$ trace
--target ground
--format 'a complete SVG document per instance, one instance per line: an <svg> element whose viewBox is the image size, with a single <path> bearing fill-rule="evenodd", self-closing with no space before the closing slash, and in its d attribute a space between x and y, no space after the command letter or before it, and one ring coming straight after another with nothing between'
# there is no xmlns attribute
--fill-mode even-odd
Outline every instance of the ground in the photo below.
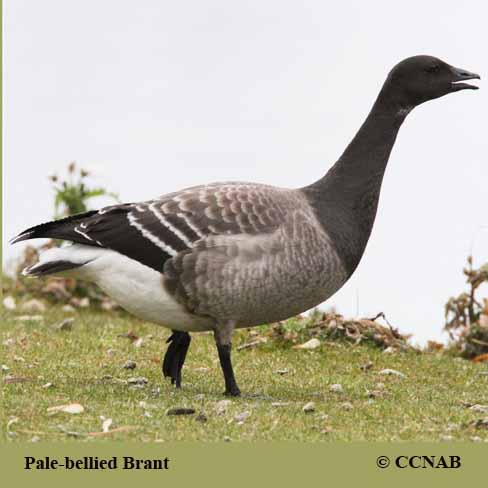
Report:
<svg viewBox="0 0 488 488"><path fill-rule="evenodd" d="M212 335L194 334L183 372L183 388L176 391L161 374L160 364L169 330L139 321L123 313L82 309L66 313L56 306L49 306L40 319L28 320L19 312L2 309L0 350L2 369L1 427L3 440L94 442L113 440L165 441L178 440L218 441L281 440L317 441L384 440L488 440L488 428L481 422L488 414L469 406L475 404L488 405L488 369L486 363L477 364L442 353L397 352L388 354L373 346L327 343L313 350L294 349L291 345L269 339L267 343L233 352L233 358L238 383L243 393L243 397L222 403L223 380ZM48 408L74 403L84 406L82 413L48 412ZM238 331L233 344L237 346L254 340L249 331ZM167 415L168 409L178 407L193 408L194 415ZM147 378L147 384L132 385L128 380L139 377ZM68 317L74 317L74 322L61 331L59 324ZM106 433L102 433L103 418L113 420ZM136 363L135 369L123 369L128 359ZM310 402L314 402L314 411L304 412L303 407ZM392 369L404 375L381 373L385 369Z"/></svg>

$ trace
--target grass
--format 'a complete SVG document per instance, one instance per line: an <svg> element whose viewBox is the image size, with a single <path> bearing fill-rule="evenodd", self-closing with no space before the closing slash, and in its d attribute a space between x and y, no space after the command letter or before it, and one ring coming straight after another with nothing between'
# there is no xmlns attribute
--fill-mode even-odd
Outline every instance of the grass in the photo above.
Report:
<svg viewBox="0 0 488 488"><path fill-rule="evenodd" d="M234 352L233 357L237 378L244 396L232 400L224 413L216 412L222 399L223 381L212 336L208 334L194 334L183 373L183 388L177 391L161 376L160 363L168 334L166 329L142 322L119 312L98 312L88 309L66 314L57 306L50 306L40 321L18 321L19 312L2 310L0 351L3 368L1 422L3 440L11 441L48 440L79 442L101 442L111 440L168 441L177 440L217 441L284 440L314 441L393 440L488 440L488 429L476 428L473 422L488 415L475 412L461 403L488 404L488 370L486 364L476 364L444 354L407 352L386 354L371 346L341 344L323 345L312 351L300 350L272 341L257 347ZM82 404L85 412L78 414L48 413L47 408L73 402ZM173 407L190 407L196 409L196 415L168 416L166 410ZM112 428L121 430L101 435L101 416L113 419ZM149 383L141 388L128 385L125 380L136 376L146 377ZM235 346L253 340L248 330L236 332ZM76 317L71 330L58 330L57 323L69 316ZM130 330L144 340L138 348L126 337L119 337ZM379 374L386 367L405 373L405 378ZM367 392L383 388L378 383L384 383L384 394L372 399ZM125 370L122 365L129 359L137 362L136 370ZM302 409L307 402L315 402L315 411L307 414ZM243 423L236 422L235 416L245 412L251 413ZM343 393L330 391L331 384L342 384ZM198 421L196 416L201 412L207 417L207 422ZM369 361L374 364L366 372L360 367ZM280 369L288 369L288 374L277 374ZM273 406L276 401L286 405Z"/></svg>

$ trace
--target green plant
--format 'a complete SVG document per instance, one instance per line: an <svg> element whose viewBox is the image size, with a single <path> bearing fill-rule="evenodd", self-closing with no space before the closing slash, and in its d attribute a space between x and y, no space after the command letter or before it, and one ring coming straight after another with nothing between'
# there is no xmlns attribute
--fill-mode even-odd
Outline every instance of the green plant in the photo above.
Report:
<svg viewBox="0 0 488 488"><path fill-rule="evenodd" d="M107 196L119 201L118 195L101 187L89 187L85 179L89 176L89 172L81 168L78 170L75 162L71 162L68 167L68 175L63 181L55 174L50 177L55 194L55 200L54 205L55 209L54 218L60 218L88 211L88 200L96 197Z"/></svg>

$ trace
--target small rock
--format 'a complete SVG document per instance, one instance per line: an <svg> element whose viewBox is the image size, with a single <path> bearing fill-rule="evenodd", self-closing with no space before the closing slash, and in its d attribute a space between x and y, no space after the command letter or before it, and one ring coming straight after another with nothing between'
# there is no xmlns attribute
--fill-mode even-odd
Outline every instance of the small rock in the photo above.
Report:
<svg viewBox="0 0 488 488"><path fill-rule="evenodd" d="M280 375L284 375L290 372L289 371L287 368L282 368L284 369L279 369L275 371L275 373Z"/></svg>
<svg viewBox="0 0 488 488"><path fill-rule="evenodd" d="M7 365L3 364L2 363L1 368L2 372L6 372L10 370L10 369Z"/></svg>
<svg viewBox="0 0 488 488"><path fill-rule="evenodd" d="M3 300L3 305L5 308L6 309L11 311L16 309L16 304L15 299L11 296L6 296Z"/></svg>
<svg viewBox="0 0 488 488"><path fill-rule="evenodd" d="M124 363L123 368L125 369L132 370L136 368L136 362L132 360L128 360Z"/></svg>
<svg viewBox="0 0 488 488"><path fill-rule="evenodd" d="M283 407L291 405L291 402L272 402L271 405L273 407Z"/></svg>
<svg viewBox="0 0 488 488"><path fill-rule="evenodd" d="M245 411L235 415L234 419L236 423L241 424L245 423L243 422L252 414L248 411Z"/></svg>
<svg viewBox="0 0 488 488"><path fill-rule="evenodd" d="M187 415L191 415L195 413L195 411L193 408L177 407L175 408L171 408L166 411L167 416Z"/></svg>
<svg viewBox="0 0 488 488"><path fill-rule="evenodd" d="M143 338L139 338L135 340L134 339L133 343L132 343L134 347L139 348L142 346L144 341Z"/></svg>
<svg viewBox="0 0 488 488"><path fill-rule="evenodd" d="M145 409L147 408L147 402L143 401L140 401L138 405L142 408Z"/></svg>
<svg viewBox="0 0 488 488"><path fill-rule="evenodd" d="M127 379L127 383L130 385L139 385L143 386L147 384L148 382L147 378L143 377L131 377Z"/></svg>
<svg viewBox="0 0 488 488"><path fill-rule="evenodd" d="M371 361L369 361L364 364L360 366L360 369L365 372L369 370L373 367L374 363Z"/></svg>
<svg viewBox="0 0 488 488"><path fill-rule="evenodd" d="M333 432L334 431L332 427L328 426L325 427L320 430L320 433L325 434L329 434Z"/></svg>
<svg viewBox="0 0 488 488"><path fill-rule="evenodd" d="M354 408L352 403L350 402L343 402L341 405L342 409L348 411L352 410Z"/></svg>
<svg viewBox="0 0 488 488"><path fill-rule="evenodd" d="M230 400L222 400L218 402L217 402L215 406L215 407L217 414L222 414L226 412L228 408L232 403L232 401Z"/></svg>
<svg viewBox="0 0 488 488"><path fill-rule="evenodd" d="M475 428L479 428L488 429L488 417L485 418L476 420L471 423Z"/></svg>
<svg viewBox="0 0 488 488"><path fill-rule="evenodd" d="M195 418L196 421L204 423L205 422L207 422L207 418L204 413L199 413Z"/></svg>
<svg viewBox="0 0 488 488"><path fill-rule="evenodd" d="M111 425L112 425L113 421L111 418L105 418L104 416L100 416L100 420L102 420L102 432L107 433L108 433Z"/></svg>
<svg viewBox="0 0 488 488"><path fill-rule="evenodd" d="M488 413L488 405L485 405L475 404L468 408L471 410L478 413Z"/></svg>
<svg viewBox="0 0 488 488"><path fill-rule="evenodd" d="M79 300L78 305L81 308L88 308L90 305L90 301L88 297L83 297L83 298Z"/></svg>
<svg viewBox="0 0 488 488"><path fill-rule="evenodd" d="M294 346L294 349L298 349L311 350L318 348L321 344L320 340L316 338L313 338L308 341L300 345Z"/></svg>
<svg viewBox="0 0 488 488"><path fill-rule="evenodd" d="M30 442L35 443L39 442L42 439L38 436L37 435L33 436L30 440Z"/></svg>
<svg viewBox="0 0 488 488"><path fill-rule="evenodd" d="M379 390L384 390L385 388L385 384L381 382L377 382L379 383L376 383L375 388Z"/></svg>
<svg viewBox="0 0 488 488"><path fill-rule="evenodd" d="M405 374L399 371L392 369L388 369L388 368L380 371L379 374L383 375L396 376L403 378L407 377L406 376Z"/></svg>
<svg viewBox="0 0 488 488"><path fill-rule="evenodd" d="M231 442L232 440L230 437L226 436L224 436L223 441L226 442Z"/></svg>
<svg viewBox="0 0 488 488"><path fill-rule="evenodd" d="M60 412L72 414L79 414L84 412L84 408L81 404L77 403L72 403L72 404L49 407L47 410L48 413L56 413Z"/></svg>
<svg viewBox="0 0 488 488"><path fill-rule="evenodd" d="M55 385L52 384L54 383L49 382L45 383L43 386L42 384L42 388L47 389L51 388Z"/></svg>
<svg viewBox="0 0 488 488"><path fill-rule="evenodd" d="M57 329L61 331L68 331L72 330L73 325L74 321L74 318L66 318L58 324Z"/></svg>
<svg viewBox="0 0 488 488"><path fill-rule="evenodd" d="M476 442L482 442L482 438L478 436L474 436L470 438L471 441Z"/></svg>
<svg viewBox="0 0 488 488"><path fill-rule="evenodd" d="M42 301L36 299L32 299L22 304L21 309L26 312L35 313L42 313L46 311L46 307Z"/></svg>
<svg viewBox="0 0 488 488"><path fill-rule="evenodd" d="M315 403L313 402L309 402L303 406L302 410L306 413L310 413L315 411Z"/></svg>
<svg viewBox="0 0 488 488"><path fill-rule="evenodd" d="M71 305L69 304L67 304L63 306L62 309L63 312L71 313L75 312L75 308Z"/></svg>
<svg viewBox="0 0 488 488"><path fill-rule="evenodd" d="M205 399L205 395L203 394L199 394L195 395L195 400L199 401L203 401Z"/></svg>
<svg viewBox="0 0 488 488"><path fill-rule="evenodd" d="M383 351L384 354L394 354L396 351L396 349L390 346L386 348Z"/></svg>
<svg viewBox="0 0 488 488"><path fill-rule="evenodd" d="M329 388L330 391L336 393L341 393L343 392L343 388L341 384L331 384Z"/></svg>
<svg viewBox="0 0 488 488"><path fill-rule="evenodd" d="M367 395L370 399L374 399L383 397L385 395L385 391L383 390L373 389L375 390L369 390L367 391Z"/></svg>
<svg viewBox="0 0 488 488"><path fill-rule="evenodd" d="M15 340L11 338L8 338L2 342L2 345L9 347L15 344Z"/></svg>

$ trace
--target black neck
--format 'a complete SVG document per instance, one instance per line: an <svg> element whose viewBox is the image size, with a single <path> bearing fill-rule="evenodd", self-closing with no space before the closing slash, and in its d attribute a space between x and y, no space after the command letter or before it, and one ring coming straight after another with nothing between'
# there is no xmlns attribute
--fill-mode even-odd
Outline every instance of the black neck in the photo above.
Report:
<svg viewBox="0 0 488 488"><path fill-rule="evenodd" d="M317 212L318 218L333 241L347 268L350 276L359 263L370 235L376 214L381 185L385 169L399 129L409 111L405 109L390 96L387 83L382 89L371 111L363 124L340 158L324 177L313 184L303 189Z"/></svg>

